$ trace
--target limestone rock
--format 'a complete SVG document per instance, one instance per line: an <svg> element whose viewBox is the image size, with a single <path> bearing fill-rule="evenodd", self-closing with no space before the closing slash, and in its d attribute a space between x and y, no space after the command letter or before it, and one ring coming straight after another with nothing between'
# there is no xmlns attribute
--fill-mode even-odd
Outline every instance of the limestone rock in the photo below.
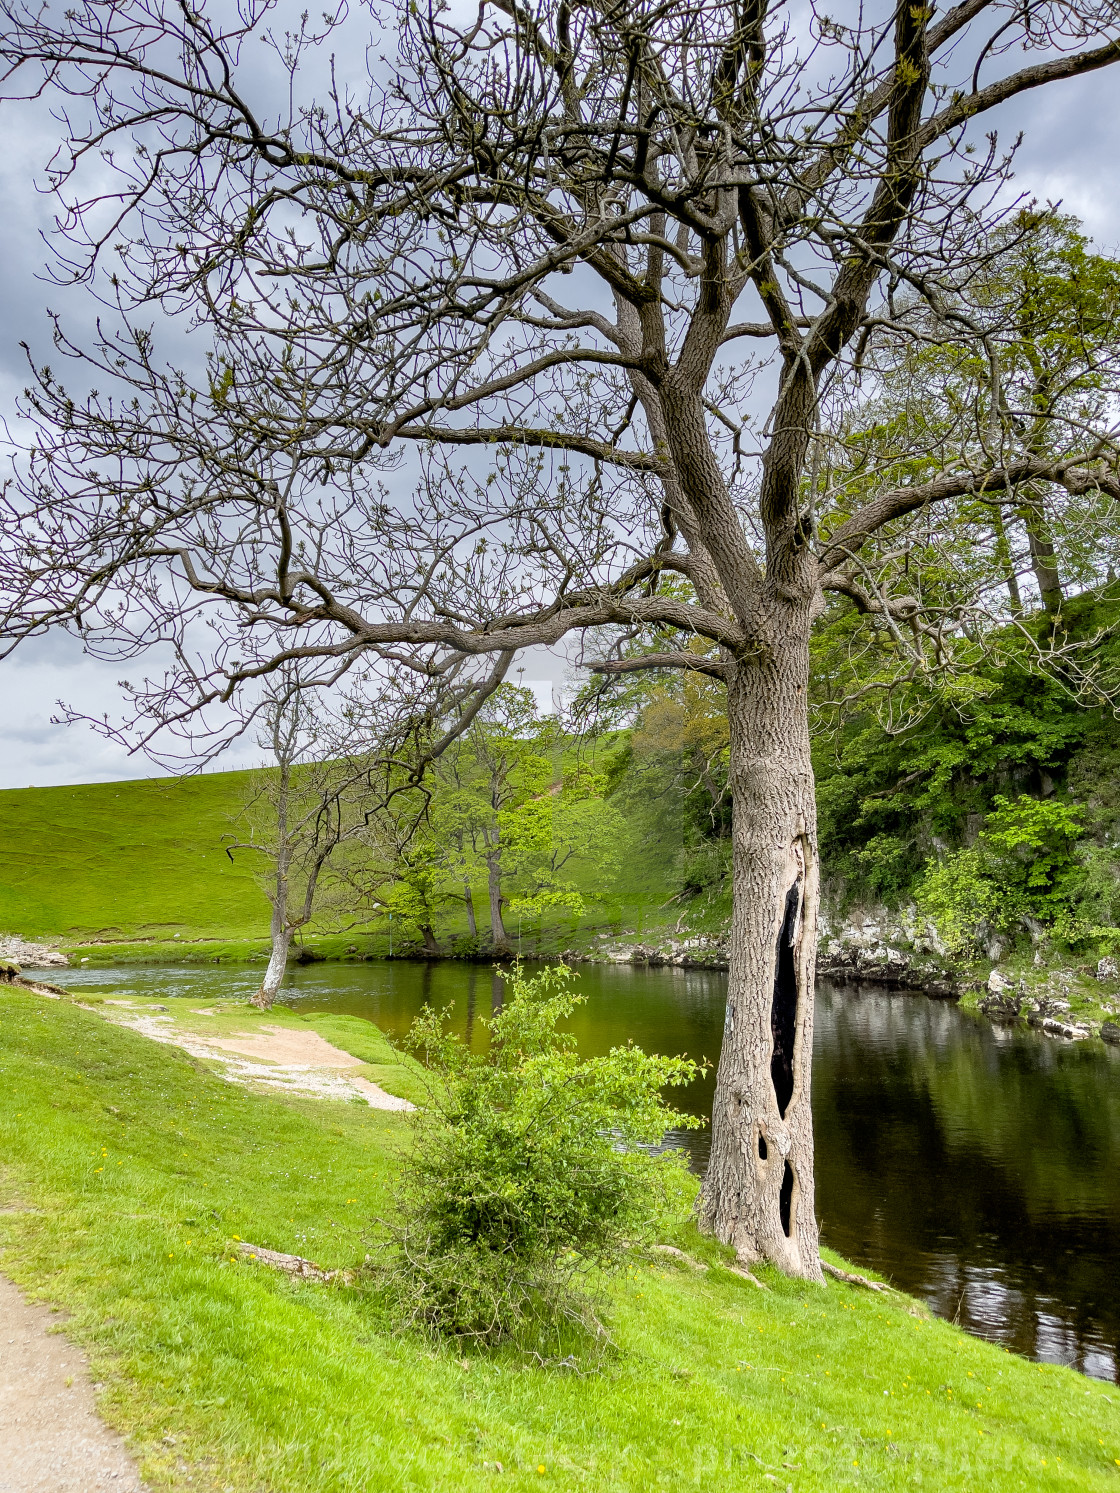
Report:
<svg viewBox="0 0 1120 1493"><path fill-rule="evenodd" d="M22 968L66 967L70 964L68 958L57 950L48 946L29 942L17 935L0 935L0 957L16 961Z"/></svg>

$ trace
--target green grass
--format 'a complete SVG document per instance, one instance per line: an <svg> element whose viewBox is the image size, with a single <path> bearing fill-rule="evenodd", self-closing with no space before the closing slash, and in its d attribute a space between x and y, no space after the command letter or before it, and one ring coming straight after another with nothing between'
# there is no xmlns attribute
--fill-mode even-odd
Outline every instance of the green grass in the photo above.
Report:
<svg viewBox="0 0 1120 1493"><path fill-rule="evenodd" d="M808 1288L765 1271L766 1294L717 1267L723 1253L683 1224L677 1241L716 1264L706 1275L641 1262L611 1287L609 1314L617 1349L596 1367L545 1370L514 1358L470 1358L391 1331L382 1304L370 1290L296 1283L230 1253L237 1237L342 1266L364 1258L370 1220L390 1209L395 1164L410 1134L405 1119L360 1105L258 1095L232 1086L173 1048L157 1045L73 1004L7 990L0 997L0 1146L9 1211L0 1214L3 1270L27 1291L67 1311L66 1332L89 1352L104 1415L129 1436L151 1486L270 1493L355 1493L359 1490L587 1489L597 1490L769 1489L1120 1489L1120 1410L1115 1392L1064 1369L1040 1368L966 1336L902 1297L886 1299L846 1287ZM370 1061L395 1057L364 1022L316 1017L316 1028ZM212 1019L249 1024L256 1018L240 1008Z"/></svg>
<svg viewBox="0 0 1120 1493"><path fill-rule="evenodd" d="M191 963L267 958L268 906L244 854L231 862L223 846L250 791L251 772L234 772L110 783L0 791L0 931L58 941L96 963L118 963L136 959ZM600 932L642 929L646 933L672 925L680 910L660 907L668 895L665 859L641 841L640 826L633 826L611 902L592 905L582 920L556 909L523 926L525 955L594 949ZM361 957L383 957L389 951L386 925L338 933L313 926L306 941L325 957L342 958L353 945ZM450 900L437 917L437 932L445 946L468 930L462 903ZM476 906L485 909L485 890L476 887ZM402 948L403 930L397 927L396 949ZM517 938L515 918L508 931Z"/></svg>
<svg viewBox="0 0 1120 1493"><path fill-rule="evenodd" d="M194 777L2 791L0 795L0 931L15 931L26 937L117 940L206 934L245 937L267 933L267 905L243 858L231 863L221 840L230 830L248 791L249 773L222 773Z"/></svg>

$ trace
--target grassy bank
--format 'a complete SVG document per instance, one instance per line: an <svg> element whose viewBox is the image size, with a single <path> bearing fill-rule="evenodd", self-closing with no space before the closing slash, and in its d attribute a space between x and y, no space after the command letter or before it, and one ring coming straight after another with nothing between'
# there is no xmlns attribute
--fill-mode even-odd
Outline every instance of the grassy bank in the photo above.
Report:
<svg viewBox="0 0 1120 1493"><path fill-rule="evenodd" d="M1064 1370L1030 1365L934 1320L914 1303L842 1287L806 1288L766 1272L767 1293L717 1267L721 1251L682 1228L678 1240L717 1265L705 1275L644 1262L611 1287L609 1314L618 1349L593 1371L543 1370L510 1357L484 1361L394 1333L374 1292L293 1282L230 1253L238 1237L335 1265L356 1264L365 1254L370 1219L390 1209L395 1162L408 1138L407 1120L362 1105L259 1095L226 1083L197 1062L69 1003L8 991L0 996L0 1152L4 1166L1 1268L27 1290L68 1312L67 1332L89 1352L106 1417L130 1436L152 1487L330 1493L362 1489L654 1489L731 1488L1120 1488L1120 1408L1107 1389ZM365 1024L315 1017L325 1036L386 1067L393 1055ZM189 1021L300 1021L287 1013L263 1018L244 1010Z"/></svg>
<svg viewBox="0 0 1120 1493"><path fill-rule="evenodd" d="M0 791L0 843L4 848L0 885L0 930L72 943L87 941L173 940L174 935L242 940L267 932L267 904L243 860L232 862L224 852L222 836L230 832L247 791L248 773L222 773L194 777Z"/></svg>

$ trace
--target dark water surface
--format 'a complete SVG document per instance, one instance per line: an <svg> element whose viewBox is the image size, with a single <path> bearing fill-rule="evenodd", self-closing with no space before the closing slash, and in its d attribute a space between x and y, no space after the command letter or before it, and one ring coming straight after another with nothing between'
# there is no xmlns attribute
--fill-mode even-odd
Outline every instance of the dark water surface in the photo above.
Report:
<svg viewBox="0 0 1120 1493"><path fill-rule="evenodd" d="M1039 1360L1067 1363L1099 1378L1120 1380L1120 1050L1000 1029L947 1003L871 987L837 987L821 981L817 995L814 1082L818 1212L825 1241L849 1259L873 1267L969 1330ZM726 985L721 974L584 965L579 982L587 1000L572 1020L582 1053L595 1055L631 1038L647 1050L718 1060ZM484 966L402 963L319 964L293 970L286 999L297 1009L348 1013L373 1020L392 1037L401 1037L424 1001L454 1006L453 1024L477 1045L486 1040L481 1020L501 997L502 979ZM199 969L137 968L57 972L60 983L133 988L144 995L211 997L252 992L260 972L231 966ZM680 1108L710 1113L714 1069L676 1100ZM707 1130L680 1136L698 1172L707 1161Z"/></svg>

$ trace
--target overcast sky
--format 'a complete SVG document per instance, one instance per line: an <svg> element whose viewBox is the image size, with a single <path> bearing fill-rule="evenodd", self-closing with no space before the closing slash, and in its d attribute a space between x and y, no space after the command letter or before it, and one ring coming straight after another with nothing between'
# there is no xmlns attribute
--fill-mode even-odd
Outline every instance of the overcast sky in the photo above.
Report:
<svg viewBox="0 0 1120 1493"><path fill-rule="evenodd" d="M150 761L102 739L89 727L51 724L60 698L84 712L115 715L121 696L116 682L125 669L84 658L76 640L60 635L28 644L0 665L0 788L151 776L158 770ZM1120 111L1115 107L1120 71L1112 69L1026 97L994 118L1005 144L1021 129L1025 137L1017 162L1017 187L1042 199L1059 200L1080 218L1103 252L1120 247ZM16 395L26 382L20 340L27 340L43 360L50 360L46 307L63 311L74 330L90 324L92 309L81 293L60 291L42 282L46 252L40 234L50 220L50 203L34 190L34 176L50 151L53 128L43 108L0 110L0 266L0 409L10 421ZM533 649L520 660L522 681L534 686L543 706L568 671L564 659ZM247 766L260 755L250 742L226 756L223 766ZM133 678L143 674L143 663L127 666Z"/></svg>

